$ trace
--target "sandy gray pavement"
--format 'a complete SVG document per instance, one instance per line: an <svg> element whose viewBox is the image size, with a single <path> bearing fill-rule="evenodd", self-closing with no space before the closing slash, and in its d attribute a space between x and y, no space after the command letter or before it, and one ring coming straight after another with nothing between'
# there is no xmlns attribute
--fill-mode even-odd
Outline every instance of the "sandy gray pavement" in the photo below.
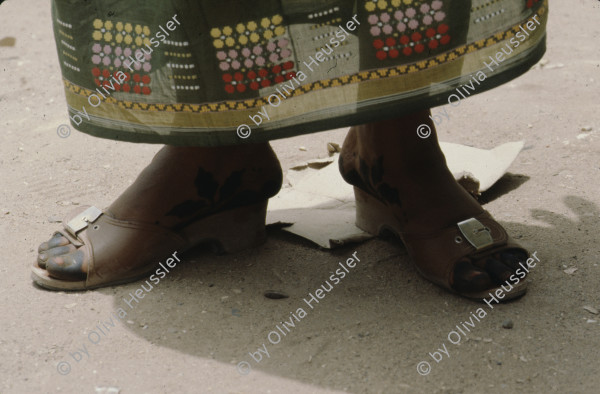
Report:
<svg viewBox="0 0 600 394"><path fill-rule="evenodd" d="M15 37L15 46L0 46L0 238L3 252L0 267L0 393L90 393L110 391L96 388L118 387L121 393L478 393L596 393L600 391L600 315L591 313L600 308L600 275L598 235L600 192L600 51L600 1L554 1L550 6L549 37L545 63L506 85L463 102L439 128L440 140L487 148L509 141L524 139L527 145L506 176L483 197L486 207L517 238L542 260L532 271L528 295L514 302L486 309L487 314L456 346L449 343L447 334L483 305L450 294L419 277L399 242L376 240L328 252L294 236L270 230L268 242L256 249L229 256L215 256L207 248L190 252L132 311L123 301L140 283L82 293L47 292L34 287L28 275L38 247L60 225L54 222L79 203L106 207L132 181L160 147L101 140L74 131L69 138L58 138L55 128L68 121L47 0L6 0L0 7L0 39ZM331 270L356 250L361 262L275 346L268 342L267 335L329 277ZM331 131L273 142L284 169L299 161L326 156L326 142L343 142L343 131ZM257 363L247 354L265 343L270 356ZM428 354L446 343L449 355L436 364ZM262 296L266 289L284 291L291 297L275 301ZM235 368L240 361L250 361L251 373L242 377ZM428 376L417 374L417 364L423 360L432 365ZM71 372L63 376L56 371L58 362L69 361ZM84 344L89 354L78 362L71 356ZM111 315L124 306L128 314L120 321ZM509 318L515 324L511 330L501 326ZM106 333L97 337L90 333L101 329Z"/></svg>

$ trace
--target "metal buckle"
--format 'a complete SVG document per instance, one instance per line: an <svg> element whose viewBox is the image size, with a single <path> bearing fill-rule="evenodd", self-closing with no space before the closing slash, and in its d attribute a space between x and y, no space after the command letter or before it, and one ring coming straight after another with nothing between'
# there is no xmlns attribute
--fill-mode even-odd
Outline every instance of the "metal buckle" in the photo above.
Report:
<svg viewBox="0 0 600 394"><path fill-rule="evenodd" d="M76 216L67 223L65 227L68 232L77 239L77 233L87 227L89 223L93 223L102 214L101 210L97 208L92 206L87 209Z"/></svg>
<svg viewBox="0 0 600 394"><path fill-rule="evenodd" d="M465 220L458 223L457 224L461 232L466 239L478 250L482 249L494 243L493 241L490 230L481 223L481 222L474 218L469 219Z"/></svg>

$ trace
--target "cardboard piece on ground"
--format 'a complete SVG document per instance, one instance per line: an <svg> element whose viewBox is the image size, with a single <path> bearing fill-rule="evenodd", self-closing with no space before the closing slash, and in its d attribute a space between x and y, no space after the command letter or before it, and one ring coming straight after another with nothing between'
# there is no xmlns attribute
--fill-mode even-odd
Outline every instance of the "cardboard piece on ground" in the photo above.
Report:
<svg viewBox="0 0 600 394"><path fill-rule="evenodd" d="M296 166L287 173L290 187L284 187L279 194L270 200L267 215L267 225L288 225L282 229L309 240L324 248L332 248L346 243L363 241L373 236L354 226L355 216L355 205L353 187L345 182L340 175L337 164L338 154L329 158L317 160ZM477 195L491 187L496 181L502 177L523 147L523 141L506 143L490 150L484 150L452 143L441 143L449 168L456 179L470 192Z"/></svg>

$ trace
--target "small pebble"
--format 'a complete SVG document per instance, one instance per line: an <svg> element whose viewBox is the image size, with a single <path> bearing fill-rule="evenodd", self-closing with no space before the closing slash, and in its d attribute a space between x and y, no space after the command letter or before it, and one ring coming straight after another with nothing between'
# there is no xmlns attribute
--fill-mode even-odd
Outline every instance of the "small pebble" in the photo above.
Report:
<svg viewBox="0 0 600 394"><path fill-rule="evenodd" d="M513 328L513 324L512 320L508 319L509 320L505 320L502 324L502 327L506 329L511 329Z"/></svg>
<svg viewBox="0 0 600 394"><path fill-rule="evenodd" d="M338 152L342 151L339 145L340 144L332 143L331 142L327 144L327 147L328 151L332 153Z"/></svg>
<svg viewBox="0 0 600 394"><path fill-rule="evenodd" d="M592 127L590 126L585 126L581 128L581 131L588 132L586 131L591 131L592 129Z"/></svg>
<svg viewBox="0 0 600 394"><path fill-rule="evenodd" d="M306 147L302 146L300 146L299 149L301 151L307 151Z"/></svg>
<svg viewBox="0 0 600 394"><path fill-rule="evenodd" d="M280 291L272 290L268 290L264 292L264 296L267 298L272 299L282 299L287 298L290 296L285 293Z"/></svg>
<svg viewBox="0 0 600 394"><path fill-rule="evenodd" d="M589 319L585 322L588 323L595 323L598 321L594 319Z"/></svg>
<svg viewBox="0 0 600 394"><path fill-rule="evenodd" d="M14 47L15 45L16 39L13 37L5 37L0 40L0 46L9 47Z"/></svg>
<svg viewBox="0 0 600 394"><path fill-rule="evenodd" d="M490 338L485 338L484 337L483 342L489 343L492 342L492 339Z"/></svg>
<svg viewBox="0 0 600 394"><path fill-rule="evenodd" d="M589 306L585 306L582 308L589 312L596 315L600 313L599 312L596 308Z"/></svg>

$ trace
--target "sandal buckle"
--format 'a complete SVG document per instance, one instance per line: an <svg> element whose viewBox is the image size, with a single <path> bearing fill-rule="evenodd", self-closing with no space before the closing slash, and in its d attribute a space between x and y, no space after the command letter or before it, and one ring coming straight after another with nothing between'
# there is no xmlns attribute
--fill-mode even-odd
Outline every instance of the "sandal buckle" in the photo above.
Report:
<svg viewBox="0 0 600 394"><path fill-rule="evenodd" d="M102 215L102 211L94 206L88 208L84 211L79 214L72 219L65 225L65 229L73 236L77 239L77 233L82 230L86 228L89 224L95 222L100 215Z"/></svg>
<svg viewBox="0 0 600 394"><path fill-rule="evenodd" d="M460 222L456 224L463 235L476 250L480 250L484 248L493 244L493 239L491 235L490 230L485 226L478 220L474 218L471 218Z"/></svg>

